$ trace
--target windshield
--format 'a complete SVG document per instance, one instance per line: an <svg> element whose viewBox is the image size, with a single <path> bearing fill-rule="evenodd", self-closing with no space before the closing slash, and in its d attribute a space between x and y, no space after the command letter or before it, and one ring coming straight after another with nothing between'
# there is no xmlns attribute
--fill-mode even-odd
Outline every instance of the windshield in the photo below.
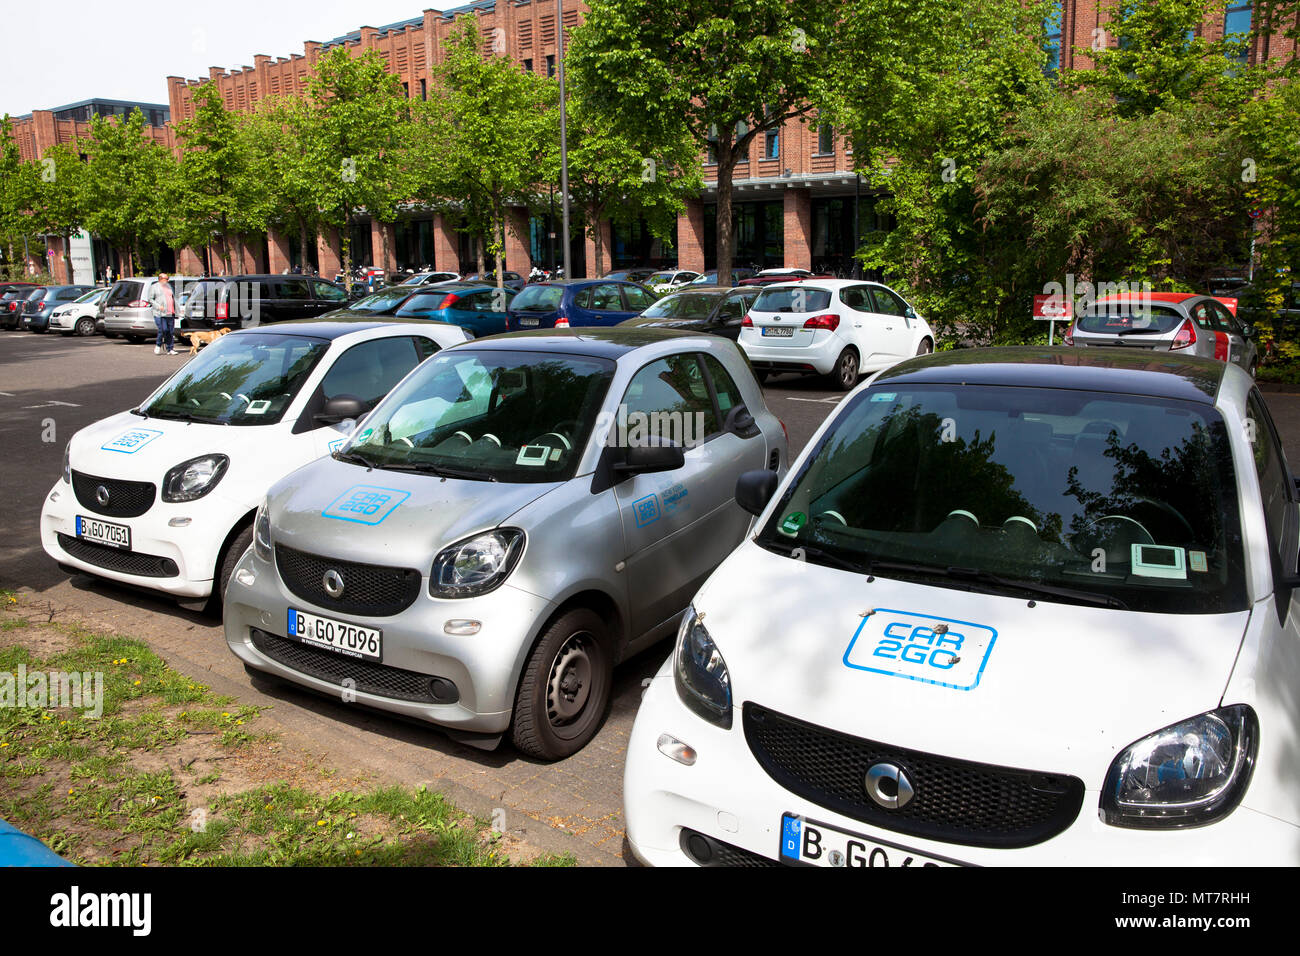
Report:
<svg viewBox="0 0 1300 956"><path fill-rule="evenodd" d="M547 285L533 285L527 287L517 295L509 307L514 311L545 312L553 311L559 308L563 297L563 287Z"/></svg>
<svg viewBox="0 0 1300 956"><path fill-rule="evenodd" d="M678 294L659 301L645 310L642 315L652 317L707 318L711 313L717 301L716 297L710 295L694 294Z"/></svg>
<svg viewBox="0 0 1300 956"><path fill-rule="evenodd" d="M1056 389L897 385L884 382L855 396L803 468L756 540L781 554L803 545L809 559L882 575L1043 599L1170 613L1216 613L1246 607L1237 495L1225 423L1213 408L1199 404Z"/></svg>
<svg viewBox="0 0 1300 956"><path fill-rule="evenodd" d="M107 294L107 289L97 288L84 293L75 300L75 304L89 303L97 301Z"/></svg>
<svg viewBox="0 0 1300 956"><path fill-rule="evenodd" d="M221 337L202 351L159 389L140 409L149 416L233 425L263 425L278 422L327 348L328 342L315 338L253 332L242 332Z"/></svg>
<svg viewBox="0 0 1300 956"><path fill-rule="evenodd" d="M385 312L393 309L411 294L410 290L397 287L393 289L373 293L348 305L348 310L371 313Z"/></svg>
<svg viewBox="0 0 1300 956"><path fill-rule="evenodd" d="M1090 314L1080 316L1076 322L1076 330L1100 334L1161 334L1171 332L1181 324L1183 317L1175 308L1156 304L1101 304Z"/></svg>
<svg viewBox="0 0 1300 956"><path fill-rule="evenodd" d="M657 272L647 277L643 284L651 286L659 284L665 284L673 282L676 272Z"/></svg>
<svg viewBox="0 0 1300 956"><path fill-rule="evenodd" d="M804 313L824 310L830 306L830 292L826 290L801 286L796 287L772 288L763 290L754 303L753 310L759 312Z"/></svg>
<svg viewBox="0 0 1300 956"><path fill-rule="evenodd" d="M563 354L509 350L456 350L432 357L393 391L366 421L366 427L337 454L343 459L353 456L369 466L402 470L425 470L453 477L526 483L568 480L574 475L615 367L612 361Z"/></svg>

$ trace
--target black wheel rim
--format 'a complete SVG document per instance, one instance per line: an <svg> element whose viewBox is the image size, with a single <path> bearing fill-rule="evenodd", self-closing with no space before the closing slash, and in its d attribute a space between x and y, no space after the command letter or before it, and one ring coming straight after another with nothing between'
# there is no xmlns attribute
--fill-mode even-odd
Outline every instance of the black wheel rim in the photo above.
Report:
<svg viewBox="0 0 1300 956"><path fill-rule="evenodd" d="M570 737L580 733L598 678L598 650L592 635L586 631L577 631L570 635L561 646L552 661L546 685L546 706L548 723L557 736Z"/></svg>

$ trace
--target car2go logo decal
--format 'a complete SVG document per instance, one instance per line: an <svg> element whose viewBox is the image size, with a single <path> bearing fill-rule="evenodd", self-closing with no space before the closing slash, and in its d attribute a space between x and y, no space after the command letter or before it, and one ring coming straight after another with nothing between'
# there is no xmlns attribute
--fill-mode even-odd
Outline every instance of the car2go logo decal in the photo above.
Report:
<svg viewBox="0 0 1300 956"><path fill-rule="evenodd" d="M344 492L321 512L325 517L370 525L376 525L380 523L409 497L409 493L399 490L367 485L356 485Z"/></svg>
<svg viewBox="0 0 1300 956"><path fill-rule="evenodd" d="M162 431L151 429L132 429L123 433L101 446L102 450L107 450L127 454L133 454L163 434Z"/></svg>
<svg viewBox="0 0 1300 956"><path fill-rule="evenodd" d="M911 612L880 608L864 616L844 654L843 661L846 667L929 683L958 690L970 691L978 685L997 638L997 630L983 625Z"/></svg>

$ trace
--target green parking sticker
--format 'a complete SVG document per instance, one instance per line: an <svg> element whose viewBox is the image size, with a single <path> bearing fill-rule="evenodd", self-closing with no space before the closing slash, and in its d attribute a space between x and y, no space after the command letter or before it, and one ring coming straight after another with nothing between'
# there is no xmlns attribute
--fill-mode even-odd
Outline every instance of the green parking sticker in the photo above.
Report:
<svg viewBox="0 0 1300 956"><path fill-rule="evenodd" d="M807 515L802 512L793 512L785 516L780 526L780 531L784 534L791 536L796 536L807 520Z"/></svg>

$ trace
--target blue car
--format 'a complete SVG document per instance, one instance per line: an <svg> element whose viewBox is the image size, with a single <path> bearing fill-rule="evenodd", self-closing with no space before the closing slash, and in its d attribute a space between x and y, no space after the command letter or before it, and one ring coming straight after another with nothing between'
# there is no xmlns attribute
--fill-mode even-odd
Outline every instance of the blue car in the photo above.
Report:
<svg viewBox="0 0 1300 956"><path fill-rule="evenodd" d="M22 302L20 328L39 333L47 331L51 314L55 309L71 303L95 287L88 285L50 285L37 288Z"/></svg>
<svg viewBox="0 0 1300 956"><path fill-rule="evenodd" d="M393 313L395 317L433 320L461 327L475 337L479 337L507 331L507 311L512 301L519 293L509 288L501 288L481 282L446 282L423 287L404 301Z"/></svg>
<svg viewBox="0 0 1300 956"><path fill-rule="evenodd" d="M21 832L5 821L0 820L0 867L33 866L50 867L75 865L56 854L35 838Z"/></svg>
<svg viewBox="0 0 1300 956"><path fill-rule="evenodd" d="M606 279L551 280L526 286L509 305L509 331L541 328L592 327L610 327L639 314L659 299L656 295L637 283Z"/></svg>

